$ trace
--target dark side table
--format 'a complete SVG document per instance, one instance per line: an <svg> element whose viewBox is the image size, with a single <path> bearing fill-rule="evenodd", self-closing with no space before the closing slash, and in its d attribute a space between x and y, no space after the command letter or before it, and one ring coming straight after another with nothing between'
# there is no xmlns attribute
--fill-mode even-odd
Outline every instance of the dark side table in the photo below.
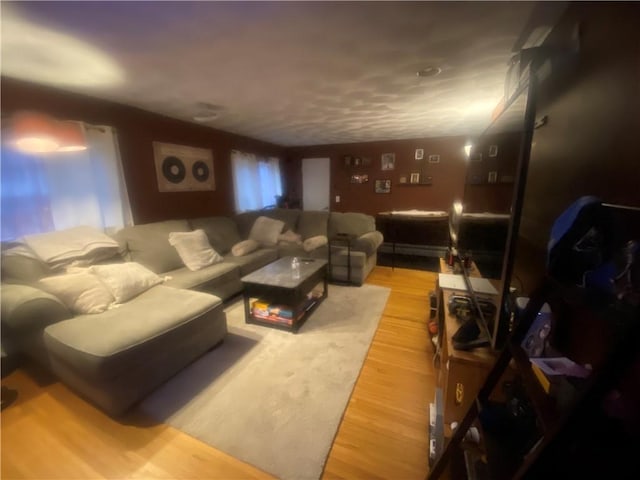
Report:
<svg viewBox="0 0 640 480"><path fill-rule="evenodd" d="M337 233L328 239L328 265L329 273L332 283L350 285L352 284L351 277L351 256L350 258L352 243L357 237L355 234ZM338 281L333 278L331 257L332 258L332 246L345 246L347 250L347 281Z"/></svg>

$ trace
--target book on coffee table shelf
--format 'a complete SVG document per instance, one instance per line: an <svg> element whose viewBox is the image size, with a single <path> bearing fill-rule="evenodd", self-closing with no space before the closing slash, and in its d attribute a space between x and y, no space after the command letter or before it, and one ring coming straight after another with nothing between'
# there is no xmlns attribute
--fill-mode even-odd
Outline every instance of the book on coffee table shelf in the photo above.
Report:
<svg viewBox="0 0 640 480"><path fill-rule="evenodd" d="M295 307L288 305L278 304L274 304L258 299L251 304L251 313L254 317L259 319L292 326L295 322L299 321L306 311L310 309L321 295L321 292L311 291L305 300Z"/></svg>

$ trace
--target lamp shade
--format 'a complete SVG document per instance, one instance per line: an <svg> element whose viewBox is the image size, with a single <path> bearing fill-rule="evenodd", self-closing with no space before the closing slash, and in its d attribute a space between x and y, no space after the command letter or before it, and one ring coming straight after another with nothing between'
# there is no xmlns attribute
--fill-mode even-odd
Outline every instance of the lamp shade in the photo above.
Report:
<svg viewBox="0 0 640 480"><path fill-rule="evenodd" d="M57 137L57 121L50 116L37 112L17 112L12 119L12 143L19 149L28 152L49 152L56 151L59 146L59 141Z"/></svg>
<svg viewBox="0 0 640 480"><path fill-rule="evenodd" d="M76 122L68 121L58 121L57 135L59 144L57 150L66 152L87 150L87 147L83 131L81 125Z"/></svg>

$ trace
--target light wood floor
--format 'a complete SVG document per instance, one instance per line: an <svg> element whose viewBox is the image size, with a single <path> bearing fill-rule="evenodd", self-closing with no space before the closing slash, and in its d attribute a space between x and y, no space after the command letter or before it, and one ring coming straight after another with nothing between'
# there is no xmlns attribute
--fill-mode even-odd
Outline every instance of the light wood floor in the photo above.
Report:
<svg viewBox="0 0 640 480"><path fill-rule="evenodd" d="M65 386L49 378L44 379L25 369L18 369L4 379L2 384L19 391L18 401L1 413L2 479L259 479L272 477L171 427L155 423L135 412L119 422L114 421L70 392ZM324 479L423 479L428 471L428 405L434 394L435 374L432 364L432 349L427 332L428 306L428 291L434 289L436 274L422 271L376 267L368 279L368 283L385 286L392 290L374 339L340 426L325 467Z"/></svg>

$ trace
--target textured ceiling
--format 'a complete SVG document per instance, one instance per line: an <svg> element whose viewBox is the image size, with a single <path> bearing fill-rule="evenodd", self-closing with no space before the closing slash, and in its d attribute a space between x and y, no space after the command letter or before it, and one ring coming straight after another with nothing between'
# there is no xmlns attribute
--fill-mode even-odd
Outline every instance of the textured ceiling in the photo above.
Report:
<svg viewBox="0 0 640 480"><path fill-rule="evenodd" d="M2 74L111 100L188 121L201 112L203 102L221 107L218 118L205 125L286 146L477 134L487 126L492 111L502 96L507 64L524 31L545 25L528 23L535 4L523 2L196 2L28 2L16 3L2 2ZM417 77L416 72L428 66L440 67L441 75L428 78Z"/></svg>

